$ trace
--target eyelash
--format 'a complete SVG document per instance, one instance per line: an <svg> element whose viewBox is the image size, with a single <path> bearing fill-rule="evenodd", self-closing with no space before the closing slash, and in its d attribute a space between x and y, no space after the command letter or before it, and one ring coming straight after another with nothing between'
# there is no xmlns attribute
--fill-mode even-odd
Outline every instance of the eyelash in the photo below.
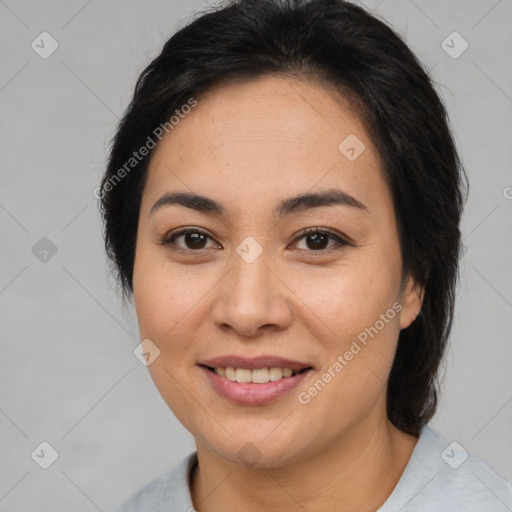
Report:
<svg viewBox="0 0 512 512"><path fill-rule="evenodd" d="M338 247L333 250L338 250L346 246L353 246L353 244L335 232L327 228L314 227L312 228L307 228L295 238L294 243L313 234L319 234L326 235L337 243ZM180 236L188 234L202 234L213 240L209 233L200 228L185 228L174 232L172 232L159 240L159 244L165 247L175 246L175 240ZM308 252L315 254L327 254L333 251L332 247L328 249L316 250L305 250ZM178 247L177 250L184 252L193 252L200 253L206 249L197 249L197 250Z"/></svg>

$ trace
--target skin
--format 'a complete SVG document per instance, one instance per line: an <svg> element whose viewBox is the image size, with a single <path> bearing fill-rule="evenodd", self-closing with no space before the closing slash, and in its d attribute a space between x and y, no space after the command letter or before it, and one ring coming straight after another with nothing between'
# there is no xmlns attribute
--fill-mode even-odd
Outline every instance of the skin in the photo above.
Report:
<svg viewBox="0 0 512 512"><path fill-rule="evenodd" d="M382 175L378 153L357 116L348 107L344 99L323 85L298 79L269 76L249 82L222 86L199 98L199 104L160 142L152 156L140 209L133 280L134 301L142 340L148 338L160 349L160 355L148 368L158 390L170 409L195 438L200 465L190 481L194 509L204 512L308 510L374 511L387 500L406 466L417 439L396 429L387 419L385 389L400 331L413 321L421 307L423 292L410 277L401 286L402 262L392 198ZM260 406L235 404L216 393L197 365L198 361L229 354L248 356L271 354L307 362L314 367L301 386L272 403ZM307 389L350 348L352 341L398 301L403 309L307 404L300 403L296 394ZM278 220L271 211L283 198L338 187L363 203L367 210L341 205L331 205L297 212ZM179 205L167 205L150 215L151 206L165 193L173 191L193 192L220 201L227 211L223 218ZM167 247L157 243L172 231L185 227L199 227L209 233L200 250L183 236ZM329 237L319 251L302 232L305 228L328 228L353 242L341 247ZM355 134L367 147L355 161L349 161L337 147L350 134ZM235 250L248 235L254 238L264 251L253 263L246 263ZM262 456L255 466L244 465L236 454L248 443L255 445Z"/></svg>

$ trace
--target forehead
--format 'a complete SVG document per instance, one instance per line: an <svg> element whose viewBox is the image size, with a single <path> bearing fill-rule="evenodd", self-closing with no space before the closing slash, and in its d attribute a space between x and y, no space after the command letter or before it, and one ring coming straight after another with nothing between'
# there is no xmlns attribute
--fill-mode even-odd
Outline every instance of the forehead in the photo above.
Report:
<svg viewBox="0 0 512 512"><path fill-rule="evenodd" d="M188 188L196 192L223 191L223 196L242 195L265 197L286 190L286 194L303 192L317 184L323 188L342 185L349 192L364 198L367 190L384 188L378 155L360 119L350 108L346 100L327 87L317 83L296 79L267 76L256 80L219 87L198 98L199 102L159 143L152 156L145 193L153 195L173 187Z"/></svg>

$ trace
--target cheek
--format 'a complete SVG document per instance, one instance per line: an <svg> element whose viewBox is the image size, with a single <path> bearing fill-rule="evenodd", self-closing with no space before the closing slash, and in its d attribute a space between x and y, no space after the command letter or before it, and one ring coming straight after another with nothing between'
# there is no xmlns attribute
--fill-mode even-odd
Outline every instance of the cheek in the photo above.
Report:
<svg viewBox="0 0 512 512"><path fill-rule="evenodd" d="M133 293L141 337L153 339L164 345L173 339L173 343L185 344L185 340L178 333L191 329L189 325L201 307L203 300L213 285L212 276L194 276L198 271L194 270L192 266L182 269L172 265L162 257L152 254L141 249L137 255L134 268Z"/></svg>
<svg viewBox="0 0 512 512"><path fill-rule="evenodd" d="M159 278L160 272L155 265L151 265L149 261L141 257L137 259L134 267L133 290L134 301L141 337L153 340L160 340L168 329L173 325L172 311L174 311L172 307L165 308L168 299L171 299L171 305L173 301L169 295L169 288L164 280Z"/></svg>
<svg viewBox="0 0 512 512"><path fill-rule="evenodd" d="M195 411L195 415L200 415L194 395L193 388L189 380L196 361L195 352L196 343L193 338L197 330L192 324L205 292L197 282L169 267L168 263L141 248L137 254L134 267L133 288L134 301L140 332L140 339L149 339L160 349L160 354L147 368L154 383L164 401L186 428L192 428L190 411Z"/></svg>
<svg viewBox="0 0 512 512"><path fill-rule="evenodd" d="M380 319L382 315L386 315L386 327L389 323L398 325L399 317L396 310L401 307L397 304L399 297L400 275L400 268L396 268L392 262L376 258L367 258L363 255L356 261L332 269L310 270L295 277L293 287L294 291L315 316L321 319L332 335L340 340L357 337L359 333L372 326ZM388 315L385 313L392 308Z"/></svg>
<svg viewBox="0 0 512 512"><path fill-rule="evenodd" d="M298 390L298 398L308 415L324 426L325 431L336 432L360 421L384 399L387 382L394 358L399 331L399 304L384 300L376 301L374 296L370 305L368 300L362 302L360 309L344 307L343 303L339 303L339 310L331 310L332 318L324 318L326 324L329 320L335 334L323 338L324 363L314 381L309 383L309 387Z"/></svg>
<svg viewBox="0 0 512 512"><path fill-rule="evenodd" d="M397 341L400 330L400 316L401 306L398 300L400 273L399 261L392 258L381 258L369 252L367 256L361 255L357 263L340 267L323 274L318 272L314 275L304 275L295 281L297 296L303 299L310 311L311 323L323 352L323 372L331 371L325 378L331 391L324 394L324 399L337 401L343 395L347 407L358 408L357 399L352 398L364 395L371 401L380 393L387 380L395 354Z"/></svg>

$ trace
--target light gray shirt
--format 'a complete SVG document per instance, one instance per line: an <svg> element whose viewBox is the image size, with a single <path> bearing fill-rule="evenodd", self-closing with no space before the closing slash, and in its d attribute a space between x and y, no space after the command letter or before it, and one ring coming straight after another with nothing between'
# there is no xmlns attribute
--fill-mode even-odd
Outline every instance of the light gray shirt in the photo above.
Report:
<svg viewBox="0 0 512 512"><path fill-rule="evenodd" d="M398 483L386 501L376 512L512 512L512 485L494 471L481 459L475 455L469 454L457 443L448 443L437 431L426 425L422 430L417 443L406 467ZM189 486L189 474L197 463L197 452L192 452L170 471L149 483L131 496L111 512L194 512Z"/></svg>

